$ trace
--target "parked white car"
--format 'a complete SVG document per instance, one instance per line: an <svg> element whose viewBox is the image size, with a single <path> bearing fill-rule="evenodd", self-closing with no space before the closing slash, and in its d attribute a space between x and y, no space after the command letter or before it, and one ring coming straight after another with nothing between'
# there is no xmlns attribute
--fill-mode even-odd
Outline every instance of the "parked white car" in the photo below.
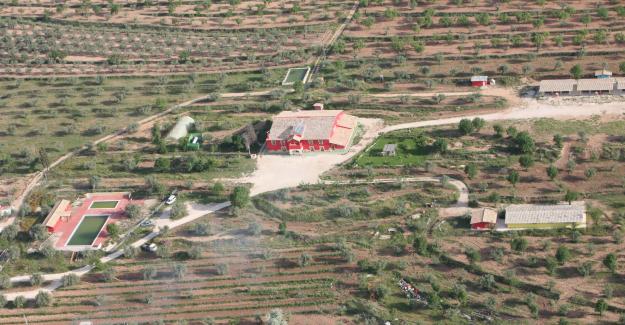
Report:
<svg viewBox="0 0 625 325"><path fill-rule="evenodd" d="M143 221L140 225L142 227L150 227L154 226L154 222L151 220L147 220Z"/></svg>
<svg viewBox="0 0 625 325"><path fill-rule="evenodd" d="M171 195L166 199L165 203L168 205L169 205L173 204L176 200L176 196L175 195Z"/></svg>
<svg viewBox="0 0 625 325"><path fill-rule="evenodd" d="M141 246L141 249L146 252L156 252L157 250L157 245L153 243L146 243Z"/></svg>

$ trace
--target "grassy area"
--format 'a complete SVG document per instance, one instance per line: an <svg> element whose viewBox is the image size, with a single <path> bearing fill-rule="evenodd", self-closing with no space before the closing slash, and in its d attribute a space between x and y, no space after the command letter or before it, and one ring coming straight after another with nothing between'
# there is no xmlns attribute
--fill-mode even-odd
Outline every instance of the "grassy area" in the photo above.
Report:
<svg viewBox="0 0 625 325"><path fill-rule="evenodd" d="M532 125L532 131L541 134L553 134L558 133L562 135L576 135L580 132L584 132L590 135L595 134L603 133L616 136L621 136L625 135L625 120L616 120L605 122L600 121L598 116L588 120L558 120L545 118L534 121Z"/></svg>
<svg viewBox="0 0 625 325"><path fill-rule="evenodd" d="M91 245L97 237L105 224L109 217L108 215L86 215L78 226L67 245Z"/></svg>
<svg viewBox="0 0 625 325"><path fill-rule="evenodd" d="M304 78L308 72L309 68L305 67L307 68L292 68L288 70L285 80L287 84L298 82L296 81L304 82Z"/></svg>
<svg viewBox="0 0 625 325"><path fill-rule="evenodd" d="M423 165L427 158L429 151L424 147L418 147L412 138L420 131L414 132L403 131L400 132L384 135L376 140L374 144L369 147L367 151L359 156L355 161L357 165L362 166L382 167L383 166L402 166L409 165L418 166ZM396 156L382 156L383 147L387 144L396 144Z"/></svg>
<svg viewBox="0 0 625 325"><path fill-rule="evenodd" d="M90 207L92 209L112 209L116 207L119 201L93 201Z"/></svg>

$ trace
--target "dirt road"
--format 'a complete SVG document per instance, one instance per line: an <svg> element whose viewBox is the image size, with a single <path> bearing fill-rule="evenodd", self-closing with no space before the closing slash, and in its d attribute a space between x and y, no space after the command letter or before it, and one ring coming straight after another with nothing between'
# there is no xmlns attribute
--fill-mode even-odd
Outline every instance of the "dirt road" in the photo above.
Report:
<svg viewBox="0 0 625 325"><path fill-rule="evenodd" d="M407 93L395 93L375 94L371 94L366 96L377 98L387 98L404 97L402 96L411 97L432 97L437 95L452 96L466 96L471 95L477 93L472 91L470 92L429 92Z"/></svg>
<svg viewBox="0 0 625 325"><path fill-rule="evenodd" d="M399 124L386 127L379 132L384 133L403 129L452 124L458 123L461 119L466 118L472 119L479 116L487 121L506 120L515 120L539 118L555 118L562 119L587 118L596 115L604 115L606 114L617 115L625 113L625 104L619 102L602 104L576 104L570 103L554 104L538 101L535 99L523 99L521 106L515 106L503 111L495 113L478 115L472 115L433 120L415 122Z"/></svg>

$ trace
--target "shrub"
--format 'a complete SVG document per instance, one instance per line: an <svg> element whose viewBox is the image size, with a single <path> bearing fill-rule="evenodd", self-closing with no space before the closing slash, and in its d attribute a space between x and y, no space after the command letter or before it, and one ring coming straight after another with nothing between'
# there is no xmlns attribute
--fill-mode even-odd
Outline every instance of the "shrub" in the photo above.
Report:
<svg viewBox="0 0 625 325"><path fill-rule="evenodd" d="M78 284L80 281L80 279L78 275L74 273L70 273L62 277L62 286L65 287L70 287L70 286Z"/></svg>
<svg viewBox="0 0 625 325"><path fill-rule="evenodd" d="M475 163L468 163L465 167L465 169L464 170L467 175L469 179L473 179L477 174L478 171Z"/></svg>
<svg viewBox="0 0 625 325"><path fill-rule="evenodd" d="M309 254L305 253L302 253L299 258L299 263L298 263L300 267L304 267L309 265L312 259L312 258Z"/></svg>
<svg viewBox="0 0 625 325"><path fill-rule="evenodd" d="M595 305L595 311L599 313L602 316L604 312L608 309L608 305L606 301L602 298L597 301Z"/></svg>
<svg viewBox="0 0 625 325"><path fill-rule="evenodd" d="M610 253L606 255L606 256L603 260L604 267L605 265L612 273L616 272L616 269L618 264L616 255L614 253Z"/></svg>
<svg viewBox="0 0 625 325"><path fill-rule="evenodd" d="M193 259L199 259L202 255L203 251L202 247L198 246L193 246L195 247L192 247L188 254L189 254L189 257Z"/></svg>
<svg viewBox="0 0 625 325"><path fill-rule="evenodd" d="M228 268L229 269L227 264L225 264L221 263L223 264L218 264L216 267L217 274L220 275L224 275L228 272Z"/></svg>
<svg viewBox="0 0 625 325"><path fill-rule="evenodd" d="M48 236L48 232L43 224L34 224L29 233L32 239L37 241L45 239Z"/></svg>
<svg viewBox="0 0 625 325"><path fill-rule="evenodd" d="M272 309L265 317L265 324L270 325L288 325L287 318L283 311L281 309L275 308L277 309Z"/></svg>
<svg viewBox="0 0 625 325"><path fill-rule="evenodd" d="M239 208L245 207L249 202L250 198L250 193L248 187L238 186L234 188L234 189L230 196L230 200L233 206Z"/></svg>
<svg viewBox="0 0 625 325"><path fill-rule="evenodd" d="M248 229L247 230L250 235L255 236L259 236L262 232L262 227L259 223L255 222L253 222L248 225Z"/></svg>
<svg viewBox="0 0 625 325"><path fill-rule="evenodd" d="M494 289L496 283L495 282L494 276L491 274L483 274L479 279L479 284L481 288L487 291Z"/></svg>
<svg viewBox="0 0 625 325"><path fill-rule="evenodd" d="M170 215L171 219L179 219L184 217L188 215L188 211L186 205L180 201L176 201L172 206Z"/></svg>
<svg viewBox="0 0 625 325"><path fill-rule="evenodd" d="M141 214L141 207L138 205L134 204L130 204L126 206L125 211L126 214L129 218L134 219L138 218Z"/></svg>
<svg viewBox="0 0 625 325"><path fill-rule="evenodd" d="M157 269L153 266L146 266L142 271L143 279L146 280L150 280L155 279L158 273Z"/></svg>
<svg viewBox="0 0 625 325"><path fill-rule="evenodd" d="M375 294L378 299L382 299L387 296L390 292L390 289L386 286L383 284L379 284L375 289Z"/></svg>
<svg viewBox="0 0 625 325"><path fill-rule="evenodd" d="M211 226L207 223L194 223L191 229L191 232L196 236L206 236L210 235L211 231Z"/></svg>
<svg viewBox="0 0 625 325"><path fill-rule="evenodd" d="M511 244L511 249L517 252L523 252L527 249L528 245L528 241L525 238L519 237L512 239Z"/></svg>
<svg viewBox="0 0 625 325"><path fill-rule="evenodd" d="M109 223L106 227L106 230L108 234L111 238L118 238L120 231L119 227L117 224L113 223Z"/></svg>
<svg viewBox="0 0 625 325"><path fill-rule="evenodd" d="M131 259L137 256L138 252L138 250L136 247L132 246L126 246L124 249L124 257Z"/></svg>
<svg viewBox="0 0 625 325"><path fill-rule="evenodd" d="M186 276L187 269L186 265L181 263L176 263L172 265L172 272L175 278L180 279L184 278L185 274Z"/></svg>
<svg viewBox="0 0 625 325"><path fill-rule="evenodd" d="M585 277L589 276L592 272L593 263L590 261L586 261L577 267L577 270L580 274L581 275Z"/></svg>
<svg viewBox="0 0 625 325"><path fill-rule="evenodd" d="M43 282L43 277L41 273L36 273L31 276L30 281L31 286L40 286Z"/></svg>
<svg viewBox="0 0 625 325"><path fill-rule="evenodd" d="M567 246L561 245L557 248L557 249L555 257L559 264L562 265L564 264L570 259L571 255L570 251Z"/></svg>
<svg viewBox="0 0 625 325"><path fill-rule="evenodd" d="M49 306L51 305L53 301L52 297L50 293L45 291L39 291L35 298L35 305L38 307L44 307Z"/></svg>
<svg viewBox="0 0 625 325"><path fill-rule="evenodd" d="M474 130L474 126L471 120L467 119L463 119L459 122L458 126L458 130L464 135L467 135L473 132Z"/></svg>
<svg viewBox="0 0 625 325"><path fill-rule="evenodd" d="M9 276L5 274L0 274L0 289L8 289L12 287L12 284Z"/></svg>
<svg viewBox="0 0 625 325"><path fill-rule="evenodd" d="M482 259L481 258L480 252L472 248L469 248L465 250L465 254L470 263L473 264L478 262Z"/></svg>
<svg viewBox="0 0 625 325"><path fill-rule="evenodd" d="M13 302L14 307L17 308L22 308L26 305L27 299L23 296L16 296Z"/></svg>

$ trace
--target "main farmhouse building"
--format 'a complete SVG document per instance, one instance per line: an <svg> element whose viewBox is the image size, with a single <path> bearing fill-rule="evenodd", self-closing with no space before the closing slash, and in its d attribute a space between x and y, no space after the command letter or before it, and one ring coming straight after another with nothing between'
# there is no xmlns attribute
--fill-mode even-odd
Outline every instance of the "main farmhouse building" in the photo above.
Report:
<svg viewBox="0 0 625 325"><path fill-rule="evenodd" d="M267 136L265 144L266 149L270 152L283 152L291 154L307 152L345 150L349 148L357 123L357 118L347 114L341 110L324 110L317 105L315 105L316 110L286 111L280 113L274 117L272 126Z"/></svg>

